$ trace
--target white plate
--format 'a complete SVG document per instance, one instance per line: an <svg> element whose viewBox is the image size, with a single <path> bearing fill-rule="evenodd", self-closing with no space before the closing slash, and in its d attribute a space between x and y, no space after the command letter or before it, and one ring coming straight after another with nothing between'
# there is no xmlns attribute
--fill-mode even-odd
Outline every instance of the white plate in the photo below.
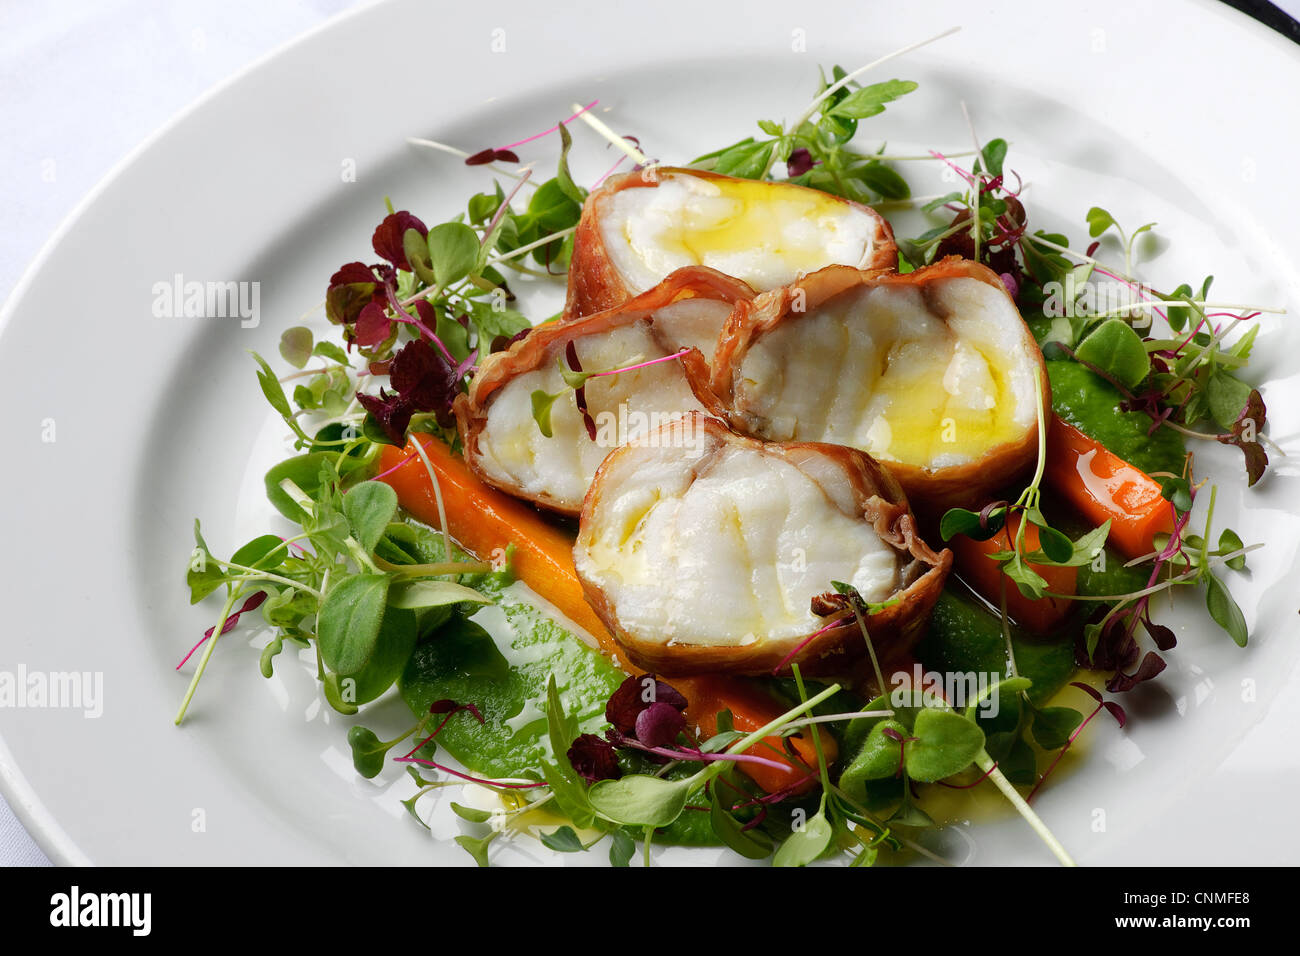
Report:
<svg viewBox="0 0 1300 956"><path fill-rule="evenodd" d="M244 350L273 355L279 332L321 299L328 275L342 262L365 257L386 196L436 223L489 176L403 142L420 134L474 149L520 139L567 115L569 102L600 97L602 115L660 159L681 161L754 132L756 118L789 119L807 102L820 64L856 65L954 24L962 31L877 73L919 80L922 89L863 127L864 138L888 138L892 150L965 147L964 98L982 136L1013 140L1010 164L1033 183L1026 198L1035 224L1082 238L1084 211L1101 203L1130 225L1156 219L1168 238L1144 272L1158 287L1215 273L1218 295L1266 304L1300 304L1290 183L1298 130L1271 91L1300 88L1300 55L1284 40L1218 3L1186 3L1176 15L1122 4L1008 5L995 15L960 4L821 3L813 13L785 3L663 4L547 14L538 5L389 3L347 15L257 65L170 124L93 193L49 245L6 306L0 326L0 394L12 430L0 486L8 520L0 562L6 609L1 670L102 674L102 716L88 719L79 709L7 708L0 715L0 771L7 799L54 861L112 863L468 863L445 822L432 842L399 805L409 786L398 771L364 782L349 768L342 721L318 705L310 676L282 666L276 681L262 681L244 631L223 641L183 730L170 723L186 681L172 667L212 618L210 608L190 609L182 579L196 514L219 552L264 521L259 469L278 439ZM1233 456L1205 454L1201 466L1220 475L1220 512L1247 540L1268 542L1233 588L1252 626L1252 647L1239 651L1194 608L1180 617L1180 643L1153 693L1129 695L1130 731L1099 726L1080 767L1044 792L1038 810L1083 863L1283 862L1300 835L1296 822L1276 814L1252 831L1239 823L1300 782L1290 719L1274 703L1296 693L1297 466L1283 459L1259 488L1247 492ZM180 274L192 281L259 281L261 324L153 316L153 285ZM1299 334L1291 319L1269 319L1256 350L1274 438L1300 448ZM1015 819L964 828L974 862L1050 862L1050 857ZM589 182L613 160L591 132L578 126L578 173ZM514 860L598 863L521 846ZM404 723L397 707L365 720L381 731ZM556 144L543 140L523 152L550 164ZM922 193L935 168L907 168ZM676 857L712 863L720 850ZM340 175L354 161L356 183Z"/></svg>

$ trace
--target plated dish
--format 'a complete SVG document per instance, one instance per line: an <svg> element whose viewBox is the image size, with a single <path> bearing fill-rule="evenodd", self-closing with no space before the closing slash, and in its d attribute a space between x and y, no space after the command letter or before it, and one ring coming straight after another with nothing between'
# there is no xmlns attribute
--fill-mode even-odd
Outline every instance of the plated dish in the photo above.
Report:
<svg viewBox="0 0 1300 956"><path fill-rule="evenodd" d="M22 508L13 514L13 534L31 543L9 573L40 616L11 634L60 635L22 651L30 665L103 670L112 698L100 723L55 711L6 712L5 792L55 858L132 862L175 858L178 822L189 860L471 861L450 838L483 832L451 815L448 789L420 798L438 839L430 844L399 806L416 784L389 771L366 783L351 768L343 730L357 720L388 740L404 730L405 704L385 698L348 719L322 704L311 660L282 656L270 681L249 674L268 634L249 623L222 638L182 730L170 726L181 678L171 668L216 616L208 605L192 610L174 589L177 556L189 553L195 513L218 557L271 528L290 536L265 502L264 473L286 454L279 419L258 411L246 348L261 352L279 376L289 369L275 354L280 331L319 297L324 277L341 262L372 258L368 238L383 214L383 193L433 223L491 180L484 172L399 143L411 133L466 147L510 142L567 116L567 103L601 97L600 115L668 160L686 163L702 149L747 135L743 118L793 114L816 75L810 59L774 57L754 84L735 87L737 62L718 63L712 46L643 22L644 62L590 43L591 58L549 67L554 85L514 102L528 57L502 57L479 73L494 106L424 104L428 125L413 130L411 108L378 94L406 69L400 62L373 79L314 67L335 42L379 50L396 14L430 29L474 29L474 23L436 25L415 6L397 4L325 32L197 110L138 156L65 232L8 313L0 356L16 420L58 416L59 442L3 478L11 498L36 487L68 501L85 491L71 477L98 474L96 497L124 505L85 513ZM1213 268L1217 287L1263 305L1291 301L1294 275L1266 237L1287 235L1267 201L1267 176L1240 180L1235 155L1141 145L1124 131L1153 128L1162 144L1178 143L1183 99L1111 98L1103 114L1046 52L1026 47L1019 61L1036 92L972 75L962 54L997 40L1002 24L966 23L953 51L935 46L888 73L921 82L910 98L865 123L896 155L971 148L957 102L967 98L978 129L1011 139L1011 166L1030 176L1035 222L1085 244L1085 212L1098 201L1134 224L1157 218L1174 245L1157 261L1137 260L1163 291ZM1080 861L1189 860L1187 834L1216 792L1238 791L1254 741L1270 731L1265 709L1285 697L1292 612L1276 587L1294 565L1285 459L1274 459L1271 475L1253 488L1223 476L1215 510L1248 542L1270 542L1250 556L1251 574L1228 579L1252 631L1248 653L1211 634L1195 599L1160 615L1180 636L1164 674L1137 691L1140 714L1121 733L1102 716L1088 724L1083 774L1069 774L1069 755L1031 803ZM132 375L116 379L114 428L107 429L41 387L25 388L22 362L48 333L33 317L55 314L67 286L63 263L75 263L104 315L129 316L139 303L140 276L264 279L262 326L249 332L219 321L160 320L132 339ZM1219 109L1260 70L1287 71L1280 52L1204 7L1191 7L1190 56L1201 37L1242 51L1237 72L1211 86L1173 62L1165 66L1205 111ZM32 576L49 542L123 541L134 560L104 563L83 585L84 600L53 599L53 577ZM1251 365L1269 403L1274 435L1290 435L1287 323L1267 317ZM173 171L204 168L214 121L233 114L267 148L250 167L228 163L202 190L182 189ZM307 70L321 77L321 96L341 98L374 86L373 109L314 126L278 92L279 78ZM104 375L108 357L122 354L121 322L96 321L69 313L83 347L65 359L65 386ZM982 861L1050 860L1031 831L1014 817L980 823L968 848ZM1224 108L1220 130L1260 159L1287 151L1279 127ZM615 159L577 121L574 181L592 186ZM499 838L489 847L494 861L575 863L604 858L603 852L560 855ZM1150 57L1125 56L1123 31L1096 10L1092 18L1110 30L1109 83L1151 68ZM1226 860L1267 859L1272 846L1242 833L1228 844L1193 852ZM164 759L169 771L144 783L122 772L125 743ZM880 37L880 49L906 43L933 28L903 9ZM919 194L938 195L962 187L911 161L899 167ZM736 120L721 138L698 90L726 87ZM320 181L321 155L358 157L361 184ZM1234 475L1236 449L1197 446L1206 473ZM816 46L816 62L854 64L878 51ZM653 64L667 52L696 59L684 85ZM718 22L743 50L760 50L756 26ZM519 152L550 176L555 137ZM136 249L132 269L99 268L109 247ZM668 852L655 841L651 858L713 861L724 851ZM100 781L93 813L74 796L87 774ZM1085 160L1059 148L1069 132L1094 144ZM161 191L178 198L164 218L140 197ZM560 312L560 300L518 306L533 318ZM78 764L49 759L71 740L82 748ZM925 231L891 207L900 238ZM195 807L207 810L211 834L193 831ZM1101 258L1117 263L1123 253L1107 238ZM1245 679L1253 679L1255 704L1237 697ZM1186 192L1206 180L1235 186L1217 190ZM90 640L85 609L94 606L98 623ZM322 319L312 324L320 341L331 336ZM941 65L961 61L959 83ZM587 26L566 24L566 43ZM127 840L121 820L139 820ZM1104 832L1093 812L1109 810Z"/></svg>
<svg viewBox="0 0 1300 956"><path fill-rule="evenodd" d="M479 830L454 838L482 866L498 838L534 838L553 851L586 853L606 843L609 861L626 866L637 842L727 847L741 858L795 866L838 857L854 865L936 858L932 789L999 791L1062 864L1074 859L1029 805L1094 718L1129 723L1121 695L1159 677L1178 637L1153 614L1153 596L1179 589L1203 594L1205 621L1245 648L1250 630L1228 584L1258 547L1214 521L1215 479L1198 474L1188 438L1238 448L1251 486L1269 466L1265 401L1244 375L1265 306L1226 310L1209 297L1211 281L1159 292L1134 274L1134 242L1155 224L1126 229L1100 205L1087 212L1088 247L1030 226L1031 209L1003 138L970 149L969 165L931 149L965 188L917 200L883 147L858 148L869 120L917 89L912 80L857 81L868 68L825 70L802 117L676 167L657 163L582 109L539 135L557 139L557 171L540 183L509 146L462 152L466 167L490 166L501 178L466 198L464 212L434 226L391 204L370 239L378 263L346 262L330 276L323 308L338 337L319 340L303 325L282 330L279 355L298 371L278 374L255 352L260 389L292 435L295 453L266 472L266 497L298 531L258 535L225 559L212 553L197 522L188 578L192 601L225 594L175 721L183 722L220 636L253 611L273 630L259 663L269 679L292 644L311 654L324 701L346 717L395 692L411 707L413 724L390 741L359 723L347 732L354 768L365 779L401 763L420 789L405 805L420 821L420 798L456 785L477 797L450 807ZM570 171L571 123L585 118L637 167L586 190ZM540 320L517 311L509 274L565 284L564 310ZM870 204L915 206L939 223L902 238ZM1118 238L1124 266L1095 257L1107 232ZM1098 305L1098 290L1115 284L1129 295L1119 306ZM504 613L510 630L493 635L482 623ZM1081 710L1059 700L1073 689L1091 701ZM1211 503L1192 525L1197 495Z"/></svg>

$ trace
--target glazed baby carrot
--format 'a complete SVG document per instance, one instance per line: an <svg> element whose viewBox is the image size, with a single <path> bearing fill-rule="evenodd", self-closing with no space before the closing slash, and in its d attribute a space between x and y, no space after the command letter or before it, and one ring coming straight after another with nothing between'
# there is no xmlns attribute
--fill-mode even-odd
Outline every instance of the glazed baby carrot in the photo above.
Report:
<svg viewBox="0 0 1300 956"><path fill-rule="evenodd" d="M573 538L545 520L533 508L481 482L446 444L430 435L413 435L405 450L385 445L378 464L382 480L393 487L404 510L430 526L441 527L439 507L428 469L412 443L418 440L438 481L450 536L475 558L486 559L514 544L513 569L516 575L572 621L590 633L604 653L623 662L626 657L586 600L572 560ZM737 731L755 731L783 713L786 708L753 683L736 677L703 676L672 679L672 683L691 703L686 716L706 737L715 733L717 712L725 708L731 710ZM805 778L816 764L811 736L803 732L791 740L800 758L785 755L780 737L767 737L748 752L772 758L774 751L790 764L789 771L758 764L744 766L745 772L765 791L776 792ZM833 737L823 732L820 739L829 760L835 757Z"/></svg>
<svg viewBox="0 0 1300 956"><path fill-rule="evenodd" d="M949 545L954 553L956 570L966 583L997 607L1005 590L1007 614L1020 625L1037 634L1048 633L1067 616L1072 603L1067 599L1047 596L1037 599L1026 598L1015 584L1001 570L1001 565L989 555L1012 550L1021 522L1020 515L1011 514L1002 530L986 541L978 541L965 535L956 535ZM1078 568L1065 566L1030 564L1030 568L1045 579L1047 591L1057 594L1073 594L1076 589ZM1030 522L1025 529L1023 548L1028 553L1040 548L1038 528Z"/></svg>
<svg viewBox="0 0 1300 956"><path fill-rule="evenodd" d="M1162 497L1159 483L1072 426L1053 415L1049 429L1045 476L1055 491L1063 497L1082 515L1098 526L1108 519L1112 522L1108 540L1128 558L1137 558L1154 551L1154 535L1173 532L1174 510L1172 504Z"/></svg>

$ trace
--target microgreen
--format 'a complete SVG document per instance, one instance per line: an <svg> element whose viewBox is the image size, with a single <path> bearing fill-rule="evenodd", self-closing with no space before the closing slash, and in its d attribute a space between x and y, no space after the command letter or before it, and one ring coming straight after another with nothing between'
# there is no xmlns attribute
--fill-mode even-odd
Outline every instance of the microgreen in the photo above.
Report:
<svg viewBox="0 0 1300 956"><path fill-rule="evenodd" d="M1078 566L1092 562L1101 551L1109 534L1110 520L1074 541L1049 524L1040 507L1042 495L1041 486L1047 458L1047 427L1043 410L1042 383L1036 375L1034 381L1036 407L1038 411L1036 468L1032 479L1014 503L994 502L977 513L961 508L950 508L941 519L940 532L944 541L961 532L977 540L987 540L1001 532L1009 516L1014 515L1019 519L1013 536L1003 533L1009 548L988 555L1026 598L1037 599L1044 595L1047 583L1034 566ZM1035 526L1039 547L1031 552L1026 549L1026 536L1029 525Z"/></svg>
<svg viewBox="0 0 1300 956"><path fill-rule="evenodd" d="M757 123L765 138L748 137L730 146L696 158L691 164L725 175L768 181L774 164L784 164L787 180L862 203L908 199L911 190L898 172L877 157L850 149L847 144L855 137L859 121L883 113L887 105L917 88L916 82L892 79L863 87L851 82L843 69L836 66L829 81L823 78L813 103L803 117L788 128L767 119Z"/></svg>
<svg viewBox="0 0 1300 956"><path fill-rule="evenodd" d="M1265 405L1258 392L1236 375L1246 361L1258 327L1250 327L1230 345L1223 342L1229 330L1270 309L1215 305L1207 300L1211 279L1206 278L1197 297L1189 283L1164 294L1133 278L1136 241L1156 226L1149 222L1127 232L1107 209L1093 206L1085 217L1092 243L1086 253L1075 252L1064 235L1029 231L1019 188L1008 190L1003 169L1007 151L1005 140L990 140L969 172L938 152L931 154L947 164L969 188L940 197L922 207L928 212L950 211L952 219L900 244L915 266L948 254L981 261L1000 274L1011 296L1025 309L1062 309L1069 322L1053 322L1044 352L1063 353L1102 376L1122 391L1125 410L1139 410L1150 416L1153 430L1165 427L1191 437L1218 441L1242 449L1249 483L1255 485L1268 465L1264 444ZM1122 271L1093 257L1103 238L1112 231L1119 239L1124 261ZM1115 309L1099 304L1093 291L1100 280L1110 280L1128 299ZM1166 321L1172 336L1155 337L1151 322L1153 313Z"/></svg>
<svg viewBox="0 0 1300 956"><path fill-rule="evenodd" d="M571 340L566 347L566 356L562 359L557 357L557 366L566 388L556 393L550 393L540 389L532 391L530 399L533 418L543 436L549 438L553 437L551 418L555 403L570 392L574 393L576 406L582 416L589 438L594 441L596 437L596 425L586 407L585 385L591 378L618 375L678 359L689 352L690 348L683 348L671 354L610 369L593 371L583 370L576 354L574 344Z"/></svg>

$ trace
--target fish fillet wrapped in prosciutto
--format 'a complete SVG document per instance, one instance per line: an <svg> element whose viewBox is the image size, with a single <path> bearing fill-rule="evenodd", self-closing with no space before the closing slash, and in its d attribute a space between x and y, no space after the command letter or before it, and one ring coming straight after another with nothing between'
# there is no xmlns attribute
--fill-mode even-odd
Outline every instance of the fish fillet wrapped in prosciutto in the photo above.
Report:
<svg viewBox="0 0 1300 956"><path fill-rule="evenodd" d="M850 583L867 602L888 604L867 618L874 649L886 661L908 651L918 639L950 567L952 552L935 553L920 538L903 492L892 476L864 453L841 446L807 443L769 443L738 435L717 420L696 411L612 452L601 466L584 502L574 554L576 568L590 603L636 665L670 676L709 672L766 673L789 658L809 674L848 673L867 653L866 641L832 582Z"/></svg>
<svg viewBox="0 0 1300 956"><path fill-rule="evenodd" d="M709 386L699 390L713 411L741 432L768 440L830 442L864 450L894 473L918 513L928 517L952 506L982 506L991 492L1022 477L1036 460L1038 415L1050 411L1050 388L1041 351L998 276L982 265L953 257L907 274L889 275L833 266L741 304L732 312L714 355ZM1035 379L1042 398L1036 401Z"/></svg>
<svg viewBox="0 0 1300 956"><path fill-rule="evenodd" d="M568 317L582 316L615 306L654 286L677 268L703 264L748 283L755 291L767 291L834 263L869 269L897 267L897 250L889 224L869 207L799 185L740 179L702 171L668 167L649 167L641 171L614 177L587 198L575 238L565 313Z"/></svg>
<svg viewBox="0 0 1300 956"><path fill-rule="evenodd" d="M508 348L485 358L454 407L466 459L472 469L489 484L562 514L577 515L588 487L604 457L614 448L670 419L702 407L689 384L684 366L694 369L696 381L708 376L706 359L735 303L753 297L749 286L707 268L693 267L680 270L651 290L615 308L574 321L539 326ZM577 392L565 382L563 370L610 371L641 365L637 369L588 378L581 389L587 415L583 416ZM539 426L533 403L536 394L556 397L549 411L550 437ZM658 361L686 349L697 349L670 361Z"/></svg>

